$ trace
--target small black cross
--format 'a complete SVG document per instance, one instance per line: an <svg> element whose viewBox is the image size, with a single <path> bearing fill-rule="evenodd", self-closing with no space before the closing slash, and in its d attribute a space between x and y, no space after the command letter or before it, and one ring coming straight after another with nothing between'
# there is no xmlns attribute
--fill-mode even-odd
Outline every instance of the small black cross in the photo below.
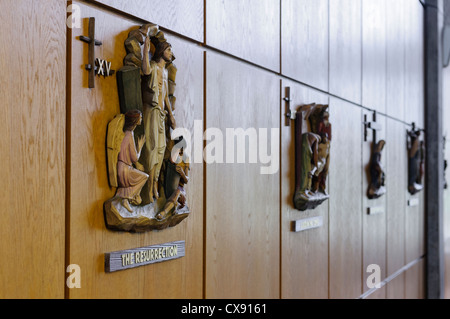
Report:
<svg viewBox="0 0 450 319"><path fill-rule="evenodd" d="M373 142L376 143L376 131L378 131L382 130L382 128L381 124L377 123L376 120L376 111L374 111L373 114L372 121L368 121L367 118L367 114L364 115L364 141L367 141L368 129L371 129L373 132Z"/></svg>
<svg viewBox="0 0 450 319"><path fill-rule="evenodd" d="M79 39L84 42L89 44L88 59L88 64L84 67L89 71L88 86L90 88L95 88L95 76L97 67L95 65L95 46L101 46L102 42L95 39L95 18L90 16L89 21L89 37L82 36L81 35Z"/></svg>

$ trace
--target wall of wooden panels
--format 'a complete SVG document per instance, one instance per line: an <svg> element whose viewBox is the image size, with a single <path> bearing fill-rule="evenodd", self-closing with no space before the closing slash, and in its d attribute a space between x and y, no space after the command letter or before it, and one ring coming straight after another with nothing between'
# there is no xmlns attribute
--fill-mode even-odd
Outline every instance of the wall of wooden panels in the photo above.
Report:
<svg viewBox="0 0 450 319"><path fill-rule="evenodd" d="M445 287L444 296L446 299L450 299L450 188L444 189L443 200L443 216L444 223L443 228L444 252L445 258L444 262L445 268L445 274L444 279ZM443 123L443 129L444 137L447 132L446 142L444 145L444 158L449 163L450 157L450 148L448 139L448 133L450 129L449 125L450 121L450 94L449 90L443 89L442 92L442 101L443 107L442 111ZM450 68L448 67L443 69L442 76L442 87L445 88L450 85ZM449 182L449 168L445 172L445 180Z"/></svg>
<svg viewBox="0 0 450 319"><path fill-rule="evenodd" d="M335 95L355 103L361 104L362 85L361 81L362 63L362 15L362 0L337 0L335 1L329 1L329 92Z"/></svg>
<svg viewBox="0 0 450 319"><path fill-rule="evenodd" d="M305 298L324 299L328 298L328 266L329 236L328 231L329 203L325 203L314 210L303 212L297 211L292 204L295 188L295 125L285 126L285 119L282 115L281 140L281 152L282 156L281 175L281 237L282 241L281 256L281 298ZM329 96L288 80L282 80L282 87L289 87L293 103L291 107L294 112L300 105L314 103L329 104ZM291 231L291 222L302 219L321 216L324 226L318 229L296 233Z"/></svg>
<svg viewBox="0 0 450 319"><path fill-rule="evenodd" d="M115 76L107 78L96 77L96 88L87 89L87 72L81 67L87 63L86 58L87 45L79 40L79 36L88 33L88 17L96 17L96 38L100 39L104 44L96 49L96 55L111 62L114 69L119 69L126 54L124 44L130 30L139 26L134 22L110 13L98 8L80 4L83 17L83 27L72 31L71 46L72 66L71 83L70 119L71 123L70 168L71 173L69 207L70 221L69 228L69 262L79 264L83 272L83 288L69 290L69 298L202 298L203 258L203 171L202 164L193 164L190 173L190 180L186 188L188 195L188 201L192 214L177 227L158 232L135 234L108 231L105 227L103 212L103 202L114 196L114 189L109 188L107 175L105 142L107 125L120 110ZM190 130L193 136L194 120L203 121L203 51L195 46L174 36L170 38L177 64L182 66L177 73L177 108L175 112L177 124ZM104 253L153 245L179 240L186 240L186 257L168 262L121 272L104 274ZM165 278L161 284L155 285L159 278Z"/></svg>
<svg viewBox="0 0 450 319"><path fill-rule="evenodd" d="M91 0L105 5L118 11L122 14L132 15L137 18L149 21L158 25L162 28L168 29L179 34L197 41L203 41L204 37L204 8L203 0L192 0L188 1L182 0L168 0L164 1L152 0L147 1L135 0L130 0L126 1L120 0Z"/></svg>
<svg viewBox="0 0 450 319"><path fill-rule="evenodd" d="M406 69L405 60L406 50L405 39L407 31L405 24L407 17L405 8L408 0L401 0L397 1L390 1L386 11L386 71L387 78L386 95L386 113L390 116L400 119L405 119L405 89Z"/></svg>
<svg viewBox="0 0 450 319"><path fill-rule="evenodd" d="M280 242L279 231L280 227L279 206L279 173L264 175L260 173L261 165L249 162L250 150L255 146L249 136L246 142L246 163L237 163L240 149L236 146L233 159L228 152L233 150L227 147L223 152L223 164L219 157L206 164L206 238L205 242L206 260L206 298L279 298L279 252ZM270 115L279 113L279 79L250 66L241 64L231 59L207 52L206 69L206 128L218 128L224 133L225 143L231 142L225 133L227 128L256 129L279 129L279 117ZM269 139L269 144L278 142L278 135ZM208 144L221 136L215 136L207 139ZM274 156L279 156L276 149Z"/></svg>
<svg viewBox="0 0 450 319"><path fill-rule="evenodd" d="M355 298L362 294L362 286L363 238L362 228L363 210L362 181L363 177L362 170L362 131L361 127L362 111L359 107L333 97L330 101L330 116L333 120L332 156L329 175L330 182L329 217L329 277L329 297L338 299L345 298Z"/></svg>
<svg viewBox="0 0 450 319"><path fill-rule="evenodd" d="M282 0L282 9L281 18L283 22L281 33L281 59L282 63L281 70L282 74L286 76L308 84L325 91L328 91L329 76L328 77L329 67L329 0Z"/></svg>
<svg viewBox="0 0 450 319"><path fill-rule="evenodd" d="M0 297L135 298L424 298L424 192L412 197L407 191L406 131L412 122L423 128L423 9L418 0L244 0L168 1L80 0L72 2L81 8L82 27L65 30L66 6L51 3L41 6L8 3L0 16L11 27L0 30L0 38L15 44L1 47L0 66L9 73L27 66L26 77L12 80L1 77L1 87L4 98L0 145L11 153L2 152L2 182L14 195L0 195L8 210L3 223L1 253L11 260L17 251L33 248L36 253L19 263L1 267ZM177 68L177 123L195 133L194 123L200 123L201 129L218 129L224 135L207 135L201 143L212 156L220 160L193 164L187 189L191 215L178 226L163 231L137 234L115 232L105 229L102 204L114 195L107 178L105 144L107 124L119 111L116 77L96 77L94 90L87 88L87 45L79 40L79 35L88 35L88 17L96 17L96 38L104 43L96 49L96 57L111 61L113 70L119 70L125 55L124 43L129 31L147 22L158 23L173 46ZM303 212L295 210L292 204L294 177L294 126L285 126L285 87L291 87L291 109L310 103L328 104L333 128L328 188L330 199L314 210ZM261 174L261 163L243 163L228 163L227 150L213 143L221 138L225 147L227 129L268 129L269 147L279 142L272 156L280 165L274 174ZM109 274L104 271L104 253L169 242L186 240L186 256L176 260ZM373 137L371 130L364 141L364 115L371 119L374 110L382 127L376 137L387 141L382 160L386 175L386 194L378 200L369 200L366 195L368 184L367 168ZM81 289L65 288L65 266L76 263L82 268ZM291 221L320 216L324 222L321 227L297 233L291 231ZM381 289L371 289L367 284L369 265L380 266ZM29 263L45 266L23 278ZM380 215L367 215L368 208L381 207ZM406 201L417 197L420 205L409 207ZM13 42L10 37L15 32L26 35ZM42 211L50 217L50 223L39 220ZM10 62L11 47L19 58ZM32 285L17 285L17 280L31 281ZM40 37L32 36L38 24ZM12 173L18 162L20 169L17 175ZM253 149L250 138L245 151ZM18 102L28 108L10 106ZM271 129L280 134L271 137ZM17 117L18 128L12 125Z"/></svg>
<svg viewBox="0 0 450 319"><path fill-rule="evenodd" d="M205 9L206 15L205 19L206 27L206 44L210 46L238 57L249 61L274 71L278 71L280 67L280 2L271 0L249 0L245 1L221 0L207 0Z"/></svg>
<svg viewBox="0 0 450 319"><path fill-rule="evenodd" d="M66 8L65 3L57 0L44 2L16 1L2 1L0 16L3 25L0 32L0 39L3 44L0 49L0 66L3 72L0 78L0 90L2 98L0 105L1 116L0 135L0 187L0 202L2 206L0 229L1 236L0 251L2 262L0 269L0 298L63 298L65 279L64 243L65 237L65 135L66 27L65 22Z"/></svg>

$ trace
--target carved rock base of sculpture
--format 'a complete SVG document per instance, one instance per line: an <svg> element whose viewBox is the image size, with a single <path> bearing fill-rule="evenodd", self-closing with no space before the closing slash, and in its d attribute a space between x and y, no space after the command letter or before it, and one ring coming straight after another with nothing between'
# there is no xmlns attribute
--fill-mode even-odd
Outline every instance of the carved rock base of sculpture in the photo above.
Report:
<svg viewBox="0 0 450 319"><path fill-rule="evenodd" d="M411 184L413 185L409 185L408 189L410 193L411 194L413 195L419 192L423 189L423 185L415 183Z"/></svg>
<svg viewBox="0 0 450 319"><path fill-rule="evenodd" d="M386 188L383 186L382 186L377 189L371 187L368 192L368 198L371 199L376 199L382 196L386 193Z"/></svg>
<svg viewBox="0 0 450 319"><path fill-rule="evenodd" d="M300 191L295 192L294 197L294 207L299 210L302 211L308 210L310 209L314 209L322 203L329 198L329 195L321 192L319 191L315 193L308 191L307 192L298 190Z"/></svg>
<svg viewBox="0 0 450 319"><path fill-rule="evenodd" d="M166 200L163 195L153 203L143 206L136 206L129 204L133 211L134 212L129 212L122 204L122 198L115 197L105 202L104 206L105 222L108 229L121 231L134 232L138 233L156 230L162 230L167 228L176 226L189 216L190 212L188 207L178 208L172 209L167 215L160 219L156 217L164 208L166 203Z"/></svg>

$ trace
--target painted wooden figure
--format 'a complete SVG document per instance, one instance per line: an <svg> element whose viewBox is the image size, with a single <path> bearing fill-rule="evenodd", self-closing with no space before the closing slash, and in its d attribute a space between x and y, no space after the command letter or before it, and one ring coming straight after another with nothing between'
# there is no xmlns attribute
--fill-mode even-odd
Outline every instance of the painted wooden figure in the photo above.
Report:
<svg viewBox="0 0 450 319"><path fill-rule="evenodd" d="M313 104L301 106L296 115L295 125L296 161L296 187L294 197L294 205L296 209L303 211L310 209L314 209L324 201L329 198L326 188L326 181L328 173L330 158L331 130L331 124L329 121L328 105L320 105ZM303 127L306 121L308 129Z"/></svg>
<svg viewBox="0 0 450 319"><path fill-rule="evenodd" d="M372 153L369 168L370 181L369 184L368 195L369 199L375 199L380 197L386 193L385 184L385 175L381 161L382 155L382 151L386 143L383 139L378 142L374 142L372 148Z"/></svg>
<svg viewBox="0 0 450 319"><path fill-rule="evenodd" d="M423 141L420 140L421 130L416 130L414 126L411 130L407 132L408 138L408 191L413 195L417 193L423 189L424 162L425 154L424 145Z"/></svg>
<svg viewBox="0 0 450 319"><path fill-rule="evenodd" d="M125 44L127 54L124 60L124 67L117 72L117 76L121 114L109 124L114 129L108 130L108 140L115 140L116 146L120 139L124 148L121 152L117 149L108 151L109 174L111 187L118 187L115 197L105 202L105 218L108 229L138 232L174 227L189 215L184 186L188 181L189 163L183 158L183 148L175 148L180 141L171 140L171 130L176 128L174 113L175 98L174 93L176 85L175 80L177 70L173 62L175 58L171 46L157 26L153 24L147 24L130 32ZM141 114L140 126L131 128L137 132L133 134L125 130L123 136L115 132L119 131L118 118L124 118L130 111ZM129 185L129 175L117 175L117 180L125 183L111 183L116 174L123 173L124 166L138 180L134 186ZM136 155L132 152L126 153L125 149L134 147L137 142ZM113 163L117 160L119 163L115 172ZM135 141L134 135L141 137ZM174 151L176 156L171 156Z"/></svg>

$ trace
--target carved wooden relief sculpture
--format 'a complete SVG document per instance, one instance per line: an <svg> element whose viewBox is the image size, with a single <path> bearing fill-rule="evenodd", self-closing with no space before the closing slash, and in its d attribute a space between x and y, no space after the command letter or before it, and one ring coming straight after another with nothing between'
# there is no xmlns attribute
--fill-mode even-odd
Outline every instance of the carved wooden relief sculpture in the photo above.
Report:
<svg viewBox="0 0 450 319"><path fill-rule="evenodd" d="M444 159L443 180L443 185L444 189L448 189L448 185L446 177L446 171L448 166L448 162L446 158L445 160L445 154L446 142L446 138L444 135L443 140L443 155Z"/></svg>
<svg viewBox="0 0 450 319"><path fill-rule="evenodd" d="M109 123L107 136L108 164L110 187L117 187L116 195L105 203L105 220L109 229L139 232L175 226L189 215L184 187L189 181L189 164L183 156L183 137L175 141L170 139L170 130L177 128L174 117L175 103L175 81L177 69L173 63L174 59L171 46L157 26L152 24L146 24L136 30L131 31L125 43L127 54L124 60L124 67L117 72L117 78L121 113Z"/></svg>
<svg viewBox="0 0 450 319"><path fill-rule="evenodd" d="M386 143L383 139L377 142L376 131L381 130L381 126L376 122L376 111L373 114L373 121L371 122L367 121L367 115L365 115L365 141L367 137L367 130L370 129L373 131L373 138L371 150L371 156L369 165L368 169L369 181L369 185L367 194L369 199L375 199L380 197L386 193L385 182L385 175L381 161L382 155L382 151Z"/></svg>
<svg viewBox="0 0 450 319"><path fill-rule="evenodd" d="M408 140L408 191L413 195L422 190L423 188L424 163L425 155L424 142L420 140L421 130L416 130L414 123L412 130L407 132Z"/></svg>
<svg viewBox="0 0 450 319"><path fill-rule="evenodd" d="M296 160L295 164L296 170L296 187L294 197L294 205L296 209L303 211L310 209L314 209L324 201L329 198L326 188L326 181L328 172L330 157L331 127L329 120L328 105L321 105L311 104L300 107L296 114L295 121L295 148Z"/></svg>
<svg viewBox="0 0 450 319"><path fill-rule="evenodd" d="M382 139L381 141L373 143L372 148L372 153L369 167L370 177L370 181L369 185L368 194L369 199L375 199L380 197L385 194L386 190L384 186L385 184L385 175L381 161L381 157L382 153L381 153L384 147L386 142Z"/></svg>

